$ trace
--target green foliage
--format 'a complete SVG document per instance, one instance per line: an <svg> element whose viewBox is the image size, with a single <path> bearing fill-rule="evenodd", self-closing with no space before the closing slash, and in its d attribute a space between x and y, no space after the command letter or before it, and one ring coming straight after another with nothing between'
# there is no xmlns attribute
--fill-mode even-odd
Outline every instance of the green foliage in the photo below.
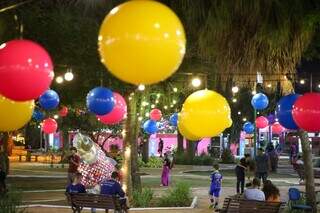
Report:
<svg viewBox="0 0 320 213"><path fill-rule="evenodd" d="M154 194L154 191L152 189L148 188L143 188L141 192L137 191L133 191L133 206L136 207L150 207L150 203L153 198Z"/></svg>
<svg viewBox="0 0 320 213"><path fill-rule="evenodd" d="M177 153L175 156L175 162L173 163L180 165L212 165L214 161L214 157L213 159L211 156L203 154L199 156L196 156L192 159L186 157L186 153Z"/></svg>
<svg viewBox="0 0 320 213"><path fill-rule="evenodd" d="M158 206L163 207L181 207L190 206L192 201L191 190L190 185L186 184L187 183L179 182L181 183L177 183L173 188L168 190L165 195L164 195L159 199Z"/></svg>
<svg viewBox="0 0 320 213"><path fill-rule="evenodd" d="M154 156L153 156L151 157L150 157L148 162L146 163L142 161L142 158L138 158L138 165L141 169L141 167L152 168L161 168L163 164L162 159Z"/></svg>
<svg viewBox="0 0 320 213"><path fill-rule="evenodd" d="M234 157L231 152L230 149L224 149L221 156L222 163L234 163Z"/></svg>
<svg viewBox="0 0 320 213"><path fill-rule="evenodd" d="M0 212L3 213L21 213L25 212L24 209L18 208L18 206L20 206L22 202L21 203L22 198L21 197L21 193L16 191L9 191L8 193L4 194L0 194Z"/></svg>

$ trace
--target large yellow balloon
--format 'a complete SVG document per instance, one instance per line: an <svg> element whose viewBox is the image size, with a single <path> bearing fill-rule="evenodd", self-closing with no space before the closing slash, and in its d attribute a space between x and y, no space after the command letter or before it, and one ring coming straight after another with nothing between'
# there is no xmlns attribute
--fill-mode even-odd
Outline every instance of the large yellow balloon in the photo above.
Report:
<svg viewBox="0 0 320 213"><path fill-rule="evenodd" d="M230 127L232 123L230 106L229 105L225 98L218 93L210 90L200 90L192 94L186 99L184 103L178 119L180 126L178 127L184 127L179 131L185 132L195 138L199 138L212 137L216 136L223 132L226 128Z"/></svg>
<svg viewBox="0 0 320 213"><path fill-rule="evenodd" d="M170 8L156 1L142 0L140 1L130 1L113 8L104 20L101 26L98 41L99 50L102 62L114 76L126 82L134 84L152 84L164 80L173 74L179 67L184 57L186 41L184 29L179 19Z"/></svg>
<svg viewBox="0 0 320 213"><path fill-rule="evenodd" d="M33 112L34 106L34 101L16 102L6 98L2 96L0 96L0 131L11 131L19 129L25 125L31 118Z"/></svg>
<svg viewBox="0 0 320 213"><path fill-rule="evenodd" d="M202 138L195 137L197 136L192 135L192 133L188 132L188 130L183 126L182 122L178 122L178 127L179 131L181 134L182 135L187 139L193 141L197 141L201 139Z"/></svg>

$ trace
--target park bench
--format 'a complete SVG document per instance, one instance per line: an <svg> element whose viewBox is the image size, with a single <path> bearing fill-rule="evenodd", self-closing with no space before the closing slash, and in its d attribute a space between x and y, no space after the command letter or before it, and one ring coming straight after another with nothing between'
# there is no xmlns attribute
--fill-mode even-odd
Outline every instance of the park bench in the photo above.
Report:
<svg viewBox="0 0 320 213"><path fill-rule="evenodd" d="M91 208L96 208L105 209L105 212L109 212L109 210L114 210L114 212L118 213L122 213L127 212L128 208L126 205L121 205L121 201L120 203L121 198L115 196L103 195L92 194L80 193L66 193L67 198L70 205L74 213L80 213L84 207Z"/></svg>
<svg viewBox="0 0 320 213"><path fill-rule="evenodd" d="M300 178L304 179L305 177L304 165L294 164L293 163L293 167L297 172ZM314 178L320 178L320 171L319 169L315 169L314 167Z"/></svg>
<svg viewBox="0 0 320 213"><path fill-rule="evenodd" d="M228 213L258 213L256 212L263 213L278 213L282 212L285 207L285 203L279 202L266 202L262 201L246 200L242 198L236 197L228 197L230 198L225 198L222 209L221 208L219 212Z"/></svg>

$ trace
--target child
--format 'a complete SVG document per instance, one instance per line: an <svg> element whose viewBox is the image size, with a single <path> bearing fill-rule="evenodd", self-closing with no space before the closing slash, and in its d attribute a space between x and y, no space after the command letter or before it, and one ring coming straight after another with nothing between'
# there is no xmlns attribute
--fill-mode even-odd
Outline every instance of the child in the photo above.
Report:
<svg viewBox="0 0 320 213"><path fill-rule="evenodd" d="M218 206L220 193L221 189L222 177L221 173L219 171L219 166L220 165L216 164L212 167L214 167L214 170L212 174L211 175L211 184L209 193L211 204L210 203L210 208L215 208L215 210Z"/></svg>
<svg viewBox="0 0 320 213"><path fill-rule="evenodd" d="M243 159L240 159L240 163L236 166L235 171L237 179L237 184L236 188L237 194L243 194L244 190L245 180L246 161L245 158L241 158ZM240 191L240 187L241 185L241 189Z"/></svg>
<svg viewBox="0 0 320 213"><path fill-rule="evenodd" d="M66 191L68 193L86 193L86 190L84 185L82 184L81 183L82 176L81 173L77 173L74 175L73 182L67 186Z"/></svg>

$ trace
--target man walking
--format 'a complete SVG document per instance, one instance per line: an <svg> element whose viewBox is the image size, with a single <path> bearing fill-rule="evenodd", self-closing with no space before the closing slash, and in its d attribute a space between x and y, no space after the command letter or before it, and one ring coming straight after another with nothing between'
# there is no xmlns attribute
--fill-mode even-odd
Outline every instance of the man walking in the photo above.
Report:
<svg viewBox="0 0 320 213"><path fill-rule="evenodd" d="M255 159L256 163L256 173L255 175L259 180L262 179L263 183L267 180L269 168L270 168L270 160L267 154L265 154L263 149L261 148L258 149L258 154Z"/></svg>

